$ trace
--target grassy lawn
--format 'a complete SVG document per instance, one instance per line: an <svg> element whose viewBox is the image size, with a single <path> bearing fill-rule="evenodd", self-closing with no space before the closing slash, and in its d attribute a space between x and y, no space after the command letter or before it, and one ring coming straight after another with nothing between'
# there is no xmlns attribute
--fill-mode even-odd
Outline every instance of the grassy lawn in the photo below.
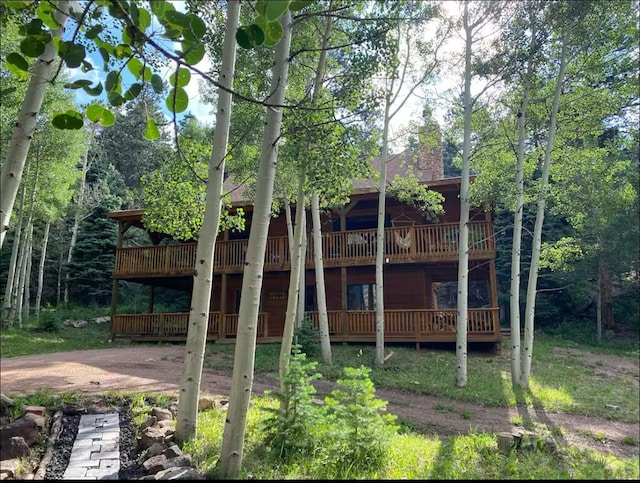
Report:
<svg viewBox="0 0 640 483"><path fill-rule="evenodd" d="M455 352L443 350L424 350L418 353L414 348L391 346L386 349L395 353L381 369L374 366L375 347L371 345L332 345L333 366L323 365L320 355L310 358L319 361L318 370L325 379L338 380L345 366L356 367L362 365L372 367L371 378L376 387L406 390L418 394L433 395L496 406L511 406L517 403L540 407L547 411L572 413L609 418L626 422L639 422L638 387L633 384L629 375L604 376L601 371L585 365L576 358L559 356L554 353L554 347L577 348L574 344L555 337L541 335L535 339L530 392L514 391L511 383L508 339L504 341L502 355L496 356L484 353L470 352L468 358L468 385L463 388L455 388ZM267 344L256 347L255 372L276 378L278 371L279 344ZM230 345L208 344L204 367L232 372L234 347ZM637 363L639 354L634 350L627 350L622 356L619 348L594 348L579 346L583 350L619 355ZM597 368L598 359L595 355L594 364ZM617 406L614 410L606 405Z"/></svg>

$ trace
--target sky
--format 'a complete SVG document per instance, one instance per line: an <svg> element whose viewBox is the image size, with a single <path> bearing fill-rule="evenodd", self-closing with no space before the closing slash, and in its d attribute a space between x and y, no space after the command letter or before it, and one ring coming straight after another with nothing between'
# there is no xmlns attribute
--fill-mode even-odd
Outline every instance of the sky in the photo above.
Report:
<svg viewBox="0 0 640 483"><path fill-rule="evenodd" d="M453 87L458 91L461 84L460 76L452 75L453 70L445 68L445 75L441 76L437 82L426 91L416 91L392 119L390 126L390 132L391 148L395 151L402 150L406 141L406 136L401 136L410 121L420 122L425 94L429 97L435 119L443 126L444 118L447 108L447 102L437 98L447 90ZM181 118L188 111L200 121L209 125L215 124L215 113L212 106L205 104L199 100L199 82L197 76L192 76L191 82L185 87L189 97L189 110L177 117ZM78 68L71 72L71 80L82 79L88 79L95 83L100 78L107 74L101 70L102 60L98 52L92 52L89 57L96 69L83 74ZM453 52L461 52L465 44L459 36L454 36L443 48L444 57L453 58ZM76 91L77 101L82 104L87 104L97 100L85 93L81 88ZM444 1L443 5L449 15L458 15L459 3L452 1ZM204 59L196 66L199 70L207 72L211 65L210 58L206 54ZM135 80L127 69L123 69L123 84L126 86ZM424 32L425 38L432 36L435 31L435 26L427 27ZM174 1L173 4L179 12L185 9L184 1ZM397 97L402 101L409 89L409 85L405 82L404 91ZM170 67L160 74L167 80L172 71ZM158 28L157 24L151 26L151 29ZM170 114L167 108L165 114Z"/></svg>

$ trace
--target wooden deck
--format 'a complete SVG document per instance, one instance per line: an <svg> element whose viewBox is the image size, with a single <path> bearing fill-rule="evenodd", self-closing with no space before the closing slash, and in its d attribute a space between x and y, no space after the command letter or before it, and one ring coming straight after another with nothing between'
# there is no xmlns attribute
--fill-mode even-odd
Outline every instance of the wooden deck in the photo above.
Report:
<svg viewBox="0 0 640 483"><path fill-rule="evenodd" d="M413 310L385 310L385 340L389 342L454 342L456 338L456 327L457 313L455 309L417 309ZM153 314L115 315L113 319L112 333L114 338L121 338L133 340L186 340L189 313L155 313ZM332 342L375 342L375 311L328 311L330 335ZM497 308L469 309L468 332L468 342L499 342L501 338ZM233 341L237 332L238 314L222 314L218 312L211 312L209 317L208 340ZM271 342L280 340L282 333L269 333L269 313L260 313L258 319L257 338L258 342ZM317 328L318 322L318 312L306 312Z"/></svg>
<svg viewBox="0 0 640 483"><path fill-rule="evenodd" d="M458 259L457 241L459 230L459 223L412 226L408 228L385 228L385 258L387 263L403 263L453 261ZM196 243L138 247L126 247L117 249L116 263L113 274L114 278L132 278L182 276L192 276L195 265ZM330 232L322 235L322 254L325 267L375 265L376 247L376 229L341 232ZM248 240L216 241L214 272L219 273L242 273ZM469 259L492 259L495 255L495 244L491 222L469 222ZM264 271L290 270L289 246L287 237L269 237L266 243ZM309 237L306 255L306 267L312 267L314 263L313 242Z"/></svg>

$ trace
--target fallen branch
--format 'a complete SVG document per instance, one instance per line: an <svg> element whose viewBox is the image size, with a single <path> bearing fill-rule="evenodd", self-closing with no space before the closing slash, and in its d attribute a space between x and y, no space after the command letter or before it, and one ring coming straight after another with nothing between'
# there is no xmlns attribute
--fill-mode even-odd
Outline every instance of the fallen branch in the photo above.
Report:
<svg viewBox="0 0 640 483"><path fill-rule="evenodd" d="M46 472L46 469L53 455L54 446L62 429L62 421L63 411L58 411L54 414L49 437L47 441L45 453L33 477L34 480L43 480Z"/></svg>
<svg viewBox="0 0 640 483"><path fill-rule="evenodd" d="M393 351L391 352L384 357L384 362L385 362L391 358L395 354Z"/></svg>

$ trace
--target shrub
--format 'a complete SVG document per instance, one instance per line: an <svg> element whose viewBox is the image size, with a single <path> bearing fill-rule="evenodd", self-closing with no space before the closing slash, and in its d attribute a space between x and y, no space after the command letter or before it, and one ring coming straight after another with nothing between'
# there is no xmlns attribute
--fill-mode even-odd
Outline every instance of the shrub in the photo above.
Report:
<svg viewBox="0 0 640 483"><path fill-rule="evenodd" d="M315 446L312 427L320 416L318 408L312 403L313 396L316 392L310 381L320 378L320 374L314 372L318 362L306 362L306 356L300 349L300 345L294 345L288 366L284 376L285 388L283 392L271 391L267 393L274 396L280 404L274 408L267 407L264 409L272 415L265 420L264 427L266 435L265 443L278 459L287 459L296 454L301 454Z"/></svg>
<svg viewBox="0 0 640 483"><path fill-rule="evenodd" d="M299 345L301 351L310 356L314 355L317 351L319 332L314 326L311 318L305 317L303 319L300 327L296 328L294 335L294 342Z"/></svg>
<svg viewBox="0 0 640 483"><path fill-rule="evenodd" d="M54 309L45 309L40 312L39 322L40 328L45 331L51 332L55 332L59 330L61 326L61 321L59 316Z"/></svg>

